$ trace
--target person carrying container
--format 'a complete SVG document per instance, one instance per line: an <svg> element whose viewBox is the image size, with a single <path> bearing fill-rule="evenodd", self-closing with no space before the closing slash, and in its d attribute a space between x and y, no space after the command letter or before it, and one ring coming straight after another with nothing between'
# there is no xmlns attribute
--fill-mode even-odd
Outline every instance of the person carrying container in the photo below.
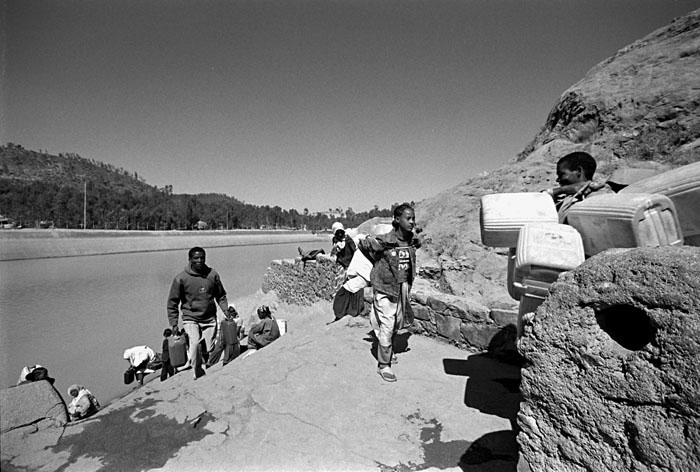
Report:
<svg viewBox="0 0 700 472"><path fill-rule="evenodd" d="M122 357L130 363L129 370L133 371L134 375L142 386L145 375L155 372L150 366L154 362L159 360L154 351L149 347L144 345L142 346L136 346L125 350Z"/></svg>
<svg viewBox="0 0 700 472"><path fill-rule="evenodd" d="M214 348L214 341L217 329L217 304L225 314L229 306L225 290L218 273L206 264L206 254L204 249L200 247L192 247L188 253L188 263L183 271L176 276L172 282L167 301L167 317L174 332L177 328L181 310L184 330L189 338L189 362L188 368L193 368L193 374L195 379L205 374L203 367L203 357L208 358ZM200 343L203 339L205 352L201 352Z"/></svg>

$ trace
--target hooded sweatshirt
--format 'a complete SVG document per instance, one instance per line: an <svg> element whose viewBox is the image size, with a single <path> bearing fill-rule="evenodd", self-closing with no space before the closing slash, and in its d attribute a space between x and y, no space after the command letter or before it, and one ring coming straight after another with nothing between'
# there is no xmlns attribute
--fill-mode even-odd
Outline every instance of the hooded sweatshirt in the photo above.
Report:
<svg viewBox="0 0 700 472"><path fill-rule="evenodd" d="M225 313L228 308L228 304L225 290L221 282L219 274L212 268L205 266L202 272L197 272L188 264L183 271L174 278L170 290L167 303L167 314L171 326L177 326L179 315L178 307L181 311L183 322L190 321L204 323L216 320L217 314L216 306L217 302Z"/></svg>

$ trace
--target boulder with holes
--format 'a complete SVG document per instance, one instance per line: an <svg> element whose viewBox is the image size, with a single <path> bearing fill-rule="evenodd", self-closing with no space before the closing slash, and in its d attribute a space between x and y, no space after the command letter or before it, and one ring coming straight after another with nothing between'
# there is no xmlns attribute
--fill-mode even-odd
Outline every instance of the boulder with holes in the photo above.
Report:
<svg viewBox="0 0 700 472"><path fill-rule="evenodd" d="M520 432L518 438L522 454L532 470L561 472L626 470L645 471L674 470L683 471L700 470L700 262L700 247L673 247L606 251L590 259L573 271L563 274L552 287L550 296L527 323L518 348L527 361L522 372L521 390L524 398L518 417Z"/></svg>

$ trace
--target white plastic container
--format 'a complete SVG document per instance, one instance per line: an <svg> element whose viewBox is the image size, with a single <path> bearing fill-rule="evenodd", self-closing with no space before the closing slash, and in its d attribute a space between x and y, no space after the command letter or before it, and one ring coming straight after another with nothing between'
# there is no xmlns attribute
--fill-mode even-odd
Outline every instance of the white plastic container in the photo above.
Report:
<svg viewBox="0 0 700 472"><path fill-rule="evenodd" d="M683 245L683 237L673 202L666 196L657 194L619 193L592 196L572 206L568 214L568 224L577 229L582 237L585 254L589 257L610 248L628 248Z"/></svg>
<svg viewBox="0 0 700 472"><path fill-rule="evenodd" d="M558 223L558 217L554 202L549 194L541 193L502 193L481 196L480 224L482 244L492 247L516 247L520 229L524 224L539 222Z"/></svg>
<svg viewBox="0 0 700 472"><path fill-rule="evenodd" d="M623 189L619 193L644 193L661 194L670 198L674 203L685 245L700 246L700 162L695 162L636 182Z"/></svg>
<svg viewBox="0 0 700 472"><path fill-rule="evenodd" d="M288 324L286 319L276 319L277 324L280 332L280 336L281 336L287 333L287 326Z"/></svg>
<svg viewBox="0 0 700 472"><path fill-rule="evenodd" d="M577 230L571 226L555 223L528 223L521 228L515 255L515 264L513 276L514 289L524 294L529 285L535 285L548 291L549 285L555 281L561 273L575 268L586 260L581 236Z"/></svg>

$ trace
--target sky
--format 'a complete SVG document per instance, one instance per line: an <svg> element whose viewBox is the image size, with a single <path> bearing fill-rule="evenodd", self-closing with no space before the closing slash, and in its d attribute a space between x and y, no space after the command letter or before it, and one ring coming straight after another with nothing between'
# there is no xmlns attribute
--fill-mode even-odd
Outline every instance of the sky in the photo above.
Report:
<svg viewBox="0 0 700 472"><path fill-rule="evenodd" d="M499 168L528 145L563 92L584 77L587 71L625 46L680 16L700 7L700 0L67 0L0 0L0 119L0 140L55 154L74 153L136 173L152 186L172 185L174 193L222 193L253 204L314 211L351 207L355 212L431 197L483 172Z"/></svg>

